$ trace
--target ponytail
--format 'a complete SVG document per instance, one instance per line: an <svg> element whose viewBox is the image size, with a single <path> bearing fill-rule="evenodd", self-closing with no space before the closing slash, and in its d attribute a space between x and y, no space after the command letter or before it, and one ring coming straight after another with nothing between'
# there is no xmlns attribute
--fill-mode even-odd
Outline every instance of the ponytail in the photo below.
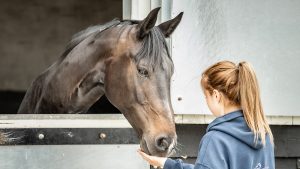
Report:
<svg viewBox="0 0 300 169"><path fill-rule="evenodd" d="M237 67L235 63L228 61L222 61L213 65L203 72L201 83L203 88L211 93L215 89L223 93L228 99L230 104L234 105L238 105L242 108L245 120L247 124L251 130L254 134L254 140L256 144L260 139L264 145L266 142L266 134L268 134L272 143L273 143L273 136L270 128L266 120L262 106L259 89L258 82L254 71L250 64L246 62L242 62L237 65Z"/></svg>
<svg viewBox="0 0 300 169"><path fill-rule="evenodd" d="M238 64L238 82L240 90L239 89L240 99L240 104L243 110L243 115L244 113L245 120L250 129L254 132L255 138L255 143L257 143L258 139L262 139L260 140L262 141L264 145L266 141L265 135L268 134L271 140L272 143L273 141L273 136L270 128L266 120L262 106L261 100L260 97L260 92L257 79L254 71L250 64L246 62L242 62Z"/></svg>

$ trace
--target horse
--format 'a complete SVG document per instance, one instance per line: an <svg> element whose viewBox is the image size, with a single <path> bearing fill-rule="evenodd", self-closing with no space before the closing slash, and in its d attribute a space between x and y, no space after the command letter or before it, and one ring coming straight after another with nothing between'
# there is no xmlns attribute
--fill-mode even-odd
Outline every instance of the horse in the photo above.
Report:
<svg viewBox="0 0 300 169"><path fill-rule="evenodd" d="M174 31L180 22L183 14L182 12L172 19L155 26L160 7L151 11L144 20L123 20L115 19L105 24L90 27L74 35L72 39L59 59L41 74L33 81L28 89L18 110L18 114L24 114L28 113L39 114L45 113L50 114L85 113L101 96L105 95L110 102L123 114L135 130L140 141L140 146L142 150L148 154L159 156L166 156L173 150L176 143L177 137L175 129L174 114L170 97L170 83L174 68L173 62L165 38L169 37Z"/></svg>

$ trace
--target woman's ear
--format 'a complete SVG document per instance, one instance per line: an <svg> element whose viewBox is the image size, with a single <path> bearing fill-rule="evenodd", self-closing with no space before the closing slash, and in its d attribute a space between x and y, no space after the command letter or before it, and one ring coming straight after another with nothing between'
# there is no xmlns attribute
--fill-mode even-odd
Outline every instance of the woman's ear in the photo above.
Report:
<svg viewBox="0 0 300 169"><path fill-rule="evenodd" d="M213 92L213 96L215 100L216 98L216 100L219 104L221 101L221 96L222 96L220 92L218 90L214 89Z"/></svg>

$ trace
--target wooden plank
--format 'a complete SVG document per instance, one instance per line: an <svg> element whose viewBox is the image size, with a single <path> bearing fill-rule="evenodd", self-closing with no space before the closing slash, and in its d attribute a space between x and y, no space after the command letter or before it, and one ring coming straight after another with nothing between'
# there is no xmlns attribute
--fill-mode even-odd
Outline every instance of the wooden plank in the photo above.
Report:
<svg viewBox="0 0 300 169"><path fill-rule="evenodd" d="M275 153L277 157L300 157L300 126L271 126L272 128L273 133L275 141Z"/></svg>
<svg viewBox="0 0 300 169"><path fill-rule="evenodd" d="M0 128L131 128L131 126L122 114L93 114L89 115L83 114L82 115L76 114L32 114L20 115L0 115Z"/></svg>

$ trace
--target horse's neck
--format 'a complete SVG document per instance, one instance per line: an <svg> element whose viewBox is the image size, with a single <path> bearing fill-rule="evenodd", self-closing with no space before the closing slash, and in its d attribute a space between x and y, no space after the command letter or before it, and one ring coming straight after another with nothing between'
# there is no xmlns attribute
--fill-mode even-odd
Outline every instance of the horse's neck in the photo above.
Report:
<svg viewBox="0 0 300 169"><path fill-rule="evenodd" d="M44 72L36 78L28 90L25 96L19 109L18 113L57 113L61 114L68 113L85 113L104 93L104 86L102 82L104 75L101 69L102 64L98 62L91 70L87 72L80 78L76 84L72 84L69 79L74 80L75 77L68 77L71 76L76 76L76 72L72 75L59 79L56 72L60 66L56 65L51 66L51 68Z"/></svg>
<svg viewBox="0 0 300 169"><path fill-rule="evenodd" d="M104 70L104 64L103 62L99 62L99 63L95 65L93 69L92 69L85 75L76 89L76 91L74 94L74 99L76 99L79 107L91 107L103 94L104 96L104 75L105 77Z"/></svg>
<svg viewBox="0 0 300 169"><path fill-rule="evenodd" d="M46 97L53 97L53 94L56 98L54 99L65 105L66 112L62 113L85 113L104 93L104 85L103 81L104 77L104 62L100 59L99 61L92 63L88 63L88 60L86 64L83 62L80 64L73 62L63 62L53 68L55 73L48 73L53 75L47 79L48 86L45 95L52 95Z"/></svg>
<svg viewBox="0 0 300 169"><path fill-rule="evenodd" d="M107 56L109 42L103 38L99 39L95 39L95 36L90 36L75 47L66 56L55 63L41 75L43 78L39 78L35 80L35 83L40 84L37 86L43 86L38 88L36 85L32 85L27 92L19 111L21 113L26 113L29 111L33 111L28 113L83 113L89 109L104 93L104 84L103 80L104 78L105 66L104 62ZM39 90L37 98L34 93ZM28 102L33 103L29 109ZM111 42L111 45L115 43Z"/></svg>
<svg viewBox="0 0 300 169"><path fill-rule="evenodd" d="M44 88L46 75L48 75L48 71L44 72L40 75L32 82L25 95L22 101L17 113L20 114L26 114L37 113L36 110L39 104L43 94L43 90Z"/></svg>

